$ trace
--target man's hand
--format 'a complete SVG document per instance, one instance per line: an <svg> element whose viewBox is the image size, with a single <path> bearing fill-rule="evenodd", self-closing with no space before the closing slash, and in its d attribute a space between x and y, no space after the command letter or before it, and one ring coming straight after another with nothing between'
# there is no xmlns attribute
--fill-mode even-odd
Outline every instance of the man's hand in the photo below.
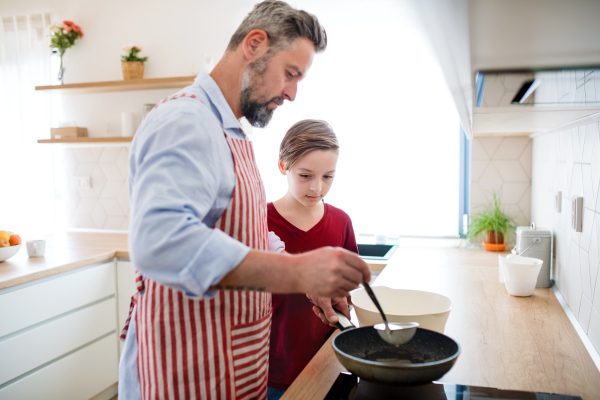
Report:
<svg viewBox="0 0 600 400"><path fill-rule="evenodd" d="M321 319L323 323L335 327L339 319L336 314L336 310L340 311L343 314L350 320L350 313L348 308L349 300L347 297L342 297L330 298L307 295L307 296L315 305L313 308L314 313Z"/></svg>
<svg viewBox="0 0 600 400"><path fill-rule="evenodd" d="M367 264L356 254L341 248L324 247L316 250L294 256L296 263L297 282L299 286L297 291L320 297L333 298L344 297L352 290L357 288L360 283L370 280L370 271Z"/></svg>

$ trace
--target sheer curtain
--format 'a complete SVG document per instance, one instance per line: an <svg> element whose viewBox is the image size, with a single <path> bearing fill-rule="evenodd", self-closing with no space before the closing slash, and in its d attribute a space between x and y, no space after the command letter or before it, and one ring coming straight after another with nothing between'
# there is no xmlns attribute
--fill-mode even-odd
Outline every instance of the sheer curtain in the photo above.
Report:
<svg viewBox="0 0 600 400"><path fill-rule="evenodd" d="M42 85L50 83L50 40L49 36L50 14L36 14L34 15L0 17L0 230L9 230L21 234L25 240L37 235L53 231L54 226L53 169L51 145L37 144L37 139L48 137L51 120L50 96L33 90L36 85Z"/></svg>

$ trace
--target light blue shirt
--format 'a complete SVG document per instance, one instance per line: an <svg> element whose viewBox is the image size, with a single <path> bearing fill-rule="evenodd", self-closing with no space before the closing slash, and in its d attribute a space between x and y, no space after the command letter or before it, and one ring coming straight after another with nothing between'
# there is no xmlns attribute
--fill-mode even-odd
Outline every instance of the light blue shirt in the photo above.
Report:
<svg viewBox="0 0 600 400"><path fill-rule="evenodd" d="M231 152L224 135L223 130L233 139L246 139L239 123L214 80L208 74L200 74L192 85L177 93L195 94L204 104L196 99L185 97L162 103L146 117L136 133L131 147L129 159L129 191L131 207L129 245L131 261L144 277L200 298L211 295L207 288L217 283L247 256L249 248L221 231L212 228L230 203L235 185L235 174ZM135 314L133 315L122 351L119 369L119 399L140 399L137 365L137 352ZM282 250L282 242L272 245L279 240L270 233L271 249Z"/></svg>

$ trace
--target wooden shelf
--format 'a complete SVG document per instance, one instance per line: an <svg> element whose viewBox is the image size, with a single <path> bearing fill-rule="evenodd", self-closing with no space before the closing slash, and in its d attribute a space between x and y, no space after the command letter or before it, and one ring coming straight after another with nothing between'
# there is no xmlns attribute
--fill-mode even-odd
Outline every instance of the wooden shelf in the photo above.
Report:
<svg viewBox="0 0 600 400"><path fill-rule="evenodd" d="M53 139L40 139L36 142L41 143L130 143L134 137L79 137L77 138Z"/></svg>
<svg viewBox="0 0 600 400"><path fill-rule="evenodd" d="M125 80L114 81L94 82L58 85L42 86L36 86L34 90L49 90L58 91L62 93L90 93L105 92L128 91L175 88L182 88L190 85L194 82L195 76L190 76L186 77L159 78L147 79Z"/></svg>

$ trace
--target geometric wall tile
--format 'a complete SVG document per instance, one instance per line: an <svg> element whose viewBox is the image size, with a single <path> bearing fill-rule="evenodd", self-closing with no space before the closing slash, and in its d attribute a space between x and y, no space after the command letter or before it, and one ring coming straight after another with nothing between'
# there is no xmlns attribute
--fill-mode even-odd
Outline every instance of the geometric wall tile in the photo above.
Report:
<svg viewBox="0 0 600 400"><path fill-rule="evenodd" d="M516 138L505 137L501 142L493 157L496 160L518 160L523 153L525 147L529 144L531 140L526 137L514 137Z"/></svg>
<svg viewBox="0 0 600 400"><path fill-rule="evenodd" d="M593 147L594 137L596 133L595 130L595 124L590 124L583 127L585 130L585 136L583 148L582 161L584 163L591 163Z"/></svg>
<svg viewBox="0 0 600 400"><path fill-rule="evenodd" d="M591 165L587 164L582 164L582 180L581 185L583 192L583 196L584 198L583 203L584 207L594 211L596 205L594 200L593 189L593 185L591 169Z"/></svg>
<svg viewBox="0 0 600 400"><path fill-rule="evenodd" d="M588 333L589 338L596 350L596 351L600 352L600 313L597 308L592 309Z"/></svg>
<svg viewBox="0 0 600 400"><path fill-rule="evenodd" d="M120 181L124 179L115 162L112 163L100 163L99 165L107 180L115 180Z"/></svg>
<svg viewBox="0 0 600 400"><path fill-rule="evenodd" d="M121 173L123 177L127 177L128 175L128 161L129 155L128 148L121 148L120 149L116 162L117 167Z"/></svg>
<svg viewBox="0 0 600 400"><path fill-rule="evenodd" d="M125 215L117 200L115 199L100 199L100 203L108 216L113 217L124 217Z"/></svg>
<svg viewBox="0 0 600 400"><path fill-rule="evenodd" d="M501 188L504 181L503 181L502 177L492 162L487 167L483 173L478 181L479 185L483 191L492 192L499 192Z"/></svg>
<svg viewBox="0 0 600 400"><path fill-rule="evenodd" d="M471 142L471 156L472 160L490 160L491 158L485 149L482 143L480 138L474 138Z"/></svg>
<svg viewBox="0 0 600 400"><path fill-rule="evenodd" d="M483 173L489 162L488 160L472 160L471 163L471 181L478 181Z"/></svg>
<svg viewBox="0 0 600 400"><path fill-rule="evenodd" d="M118 155L120 151L120 147L107 147L105 148L104 148L98 161L100 163L115 163L117 159Z"/></svg>
<svg viewBox="0 0 600 400"><path fill-rule="evenodd" d="M592 284L592 295L591 299L593 299L593 296L596 289L596 280L599 268L600 259L598 252L599 247L598 244L598 238L596 226L597 220L597 214L594 220L594 225L592 229L589 252L588 253L588 259L590 267L590 277Z"/></svg>
<svg viewBox="0 0 600 400"><path fill-rule="evenodd" d="M528 220L531 220L531 192L529 188L528 189L522 197L520 203L519 201L519 206L525 216ZM508 183L504 184L508 186ZM550 228L551 224L548 228L549 230Z"/></svg>
<svg viewBox="0 0 600 400"><path fill-rule="evenodd" d="M580 146L580 142L579 129L576 127L571 130L571 135L570 140L571 138L572 159L574 163L581 163L582 159L582 147Z"/></svg>
<svg viewBox="0 0 600 400"><path fill-rule="evenodd" d="M582 296L579 317L578 319L585 333L587 334L591 317L592 309L592 303L586 296Z"/></svg>
<svg viewBox="0 0 600 400"><path fill-rule="evenodd" d="M592 189L594 196L594 204L596 204L598 194L600 179L600 136L596 130L594 136L593 147L591 163L592 181Z"/></svg>
<svg viewBox="0 0 600 400"><path fill-rule="evenodd" d="M580 252L580 271L582 292L590 299L593 298L592 293L592 287L591 280L588 254L582 250Z"/></svg>
<svg viewBox="0 0 600 400"><path fill-rule="evenodd" d="M530 140L526 147L519 159L520 162L525 171L528 175L530 178L532 175L532 143Z"/></svg>
<svg viewBox="0 0 600 400"><path fill-rule="evenodd" d="M524 195L530 187L530 182L505 182L502 188L502 204L508 204L510 203L514 204L518 204L522 199Z"/></svg>
<svg viewBox="0 0 600 400"><path fill-rule="evenodd" d="M95 161L94 156L90 149L91 148L75 148L74 151L80 163L92 163Z"/></svg>
<svg viewBox="0 0 600 400"><path fill-rule="evenodd" d="M95 226L95 228L100 229L102 229L107 218L107 214L104 208L98 201L92 212L90 216L94 222Z"/></svg>
<svg viewBox="0 0 600 400"><path fill-rule="evenodd" d="M489 138L480 138L481 143L490 157L493 158L495 153L500 145L503 139L502 137L491 137Z"/></svg>
<svg viewBox="0 0 600 400"><path fill-rule="evenodd" d="M111 230L120 230L122 225L124 222L126 218L124 217L108 217L102 229Z"/></svg>
<svg viewBox="0 0 600 400"><path fill-rule="evenodd" d="M507 182L530 182L531 179L525 171L519 161L499 161L494 160L493 163L501 175L503 180Z"/></svg>
<svg viewBox="0 0 600 400"><path fill-rule="evenodd" d="M100 198L109 198L116 199L120 191L124 184L123 181L107 181L102 192L101 193Z"/></svg>
<svg viewBox="0 0 600 400"><path fill-rule="evenodd" d="M130 206L129 201L128 187L127 185L123 185L119 194L117 198L117 200L123 211L125 215L129 215Z"/></svg>

